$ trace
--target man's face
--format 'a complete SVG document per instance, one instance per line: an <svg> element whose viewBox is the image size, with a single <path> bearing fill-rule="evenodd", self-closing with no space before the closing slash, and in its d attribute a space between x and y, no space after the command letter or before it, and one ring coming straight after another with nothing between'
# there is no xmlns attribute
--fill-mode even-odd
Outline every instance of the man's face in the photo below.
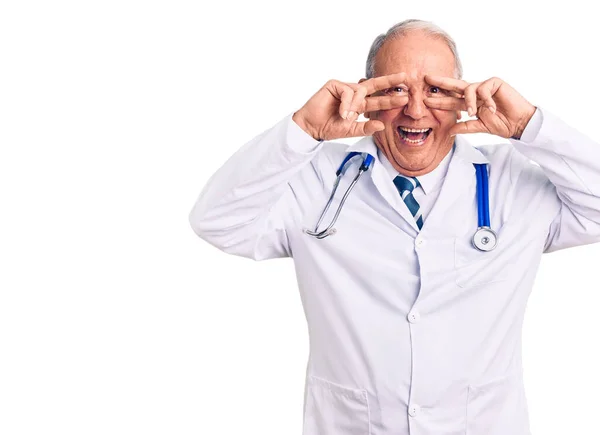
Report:
<svg viewBox="0 0 600 435"><path fill-rule="evenodd" d="M406 82L383 92L390 95L409 95L409 102L404 107L370 113L371 118L384 122L385 130L376 132L373 136L375 142L391 163L401 173L408 176L419 176L434 170L452 147L453 139L449 134L449 129L457 122L458 112L431 109L424 104L424 97L446 96L446 92L425 82L425 75L455 77L455 62L451 51L443 40L416 30L396 38L386 41L377 54L375 61L375 75L379 76L402 72L406 73Z"/></svg>

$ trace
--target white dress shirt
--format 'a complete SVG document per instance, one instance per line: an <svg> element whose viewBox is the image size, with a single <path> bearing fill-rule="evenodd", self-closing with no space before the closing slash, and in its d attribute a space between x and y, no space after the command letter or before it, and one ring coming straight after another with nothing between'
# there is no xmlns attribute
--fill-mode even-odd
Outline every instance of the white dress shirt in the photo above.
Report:
<svg viewBox="0 0 600 435"><path fill-rule="evenodd" d="M416 188L412 191L413 196L418 203L424 222L438 197L450 163L454 150L454 145L443 159L433 171L423 175L417 176L420 186ZM378 157L381 163L386 170L392 180L400 174L392 165L384 154L378 148Z"/></svg>

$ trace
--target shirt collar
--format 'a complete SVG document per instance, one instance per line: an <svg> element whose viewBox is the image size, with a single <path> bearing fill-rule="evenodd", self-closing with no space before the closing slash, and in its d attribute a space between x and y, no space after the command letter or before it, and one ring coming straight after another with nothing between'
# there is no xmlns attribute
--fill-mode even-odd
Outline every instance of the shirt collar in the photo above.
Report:
<svg viewBox="0 0 600 435"><path fill-rule="evenodd" d="M416 177L418 180L425 194L429 193L436 189L443 180L447 172L450 161L454 152L454 146L452 148L434 170L428 173ZM400 174L392 165L384 154L378 149L379 159L392 180Z"/></svg>

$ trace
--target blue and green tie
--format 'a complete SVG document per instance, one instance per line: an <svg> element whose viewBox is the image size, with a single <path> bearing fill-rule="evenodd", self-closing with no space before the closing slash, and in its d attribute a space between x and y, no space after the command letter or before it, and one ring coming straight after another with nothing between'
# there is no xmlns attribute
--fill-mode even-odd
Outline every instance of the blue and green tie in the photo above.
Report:
<svg viewBox="0 0 600 435"><path fill-rule="evenodd" d="M423 220L419 205L412 193L415 188L421 185L416 177L405 177L399 174L393 181L401 196L415 220L419 229L422 229L423 224Z"/></svg>

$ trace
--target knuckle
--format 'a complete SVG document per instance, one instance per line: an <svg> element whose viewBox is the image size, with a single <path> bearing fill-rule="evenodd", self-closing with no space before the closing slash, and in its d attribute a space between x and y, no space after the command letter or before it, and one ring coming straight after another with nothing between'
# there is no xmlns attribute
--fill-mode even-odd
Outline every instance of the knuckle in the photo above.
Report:
<svg viewBox="0 0 600 435"><path fill-rule="evenodd" d="M334 87L340 84L339 80L331 79L326 82L325 87L332 88L330 87Z"/></svg>
<svg viewBox="0 0 600 435"><path fill-rule="evenodd" d="M354 92L357 97L363 97L367 95L367 89L365 85L361 84L358 84Z"/></svg>

